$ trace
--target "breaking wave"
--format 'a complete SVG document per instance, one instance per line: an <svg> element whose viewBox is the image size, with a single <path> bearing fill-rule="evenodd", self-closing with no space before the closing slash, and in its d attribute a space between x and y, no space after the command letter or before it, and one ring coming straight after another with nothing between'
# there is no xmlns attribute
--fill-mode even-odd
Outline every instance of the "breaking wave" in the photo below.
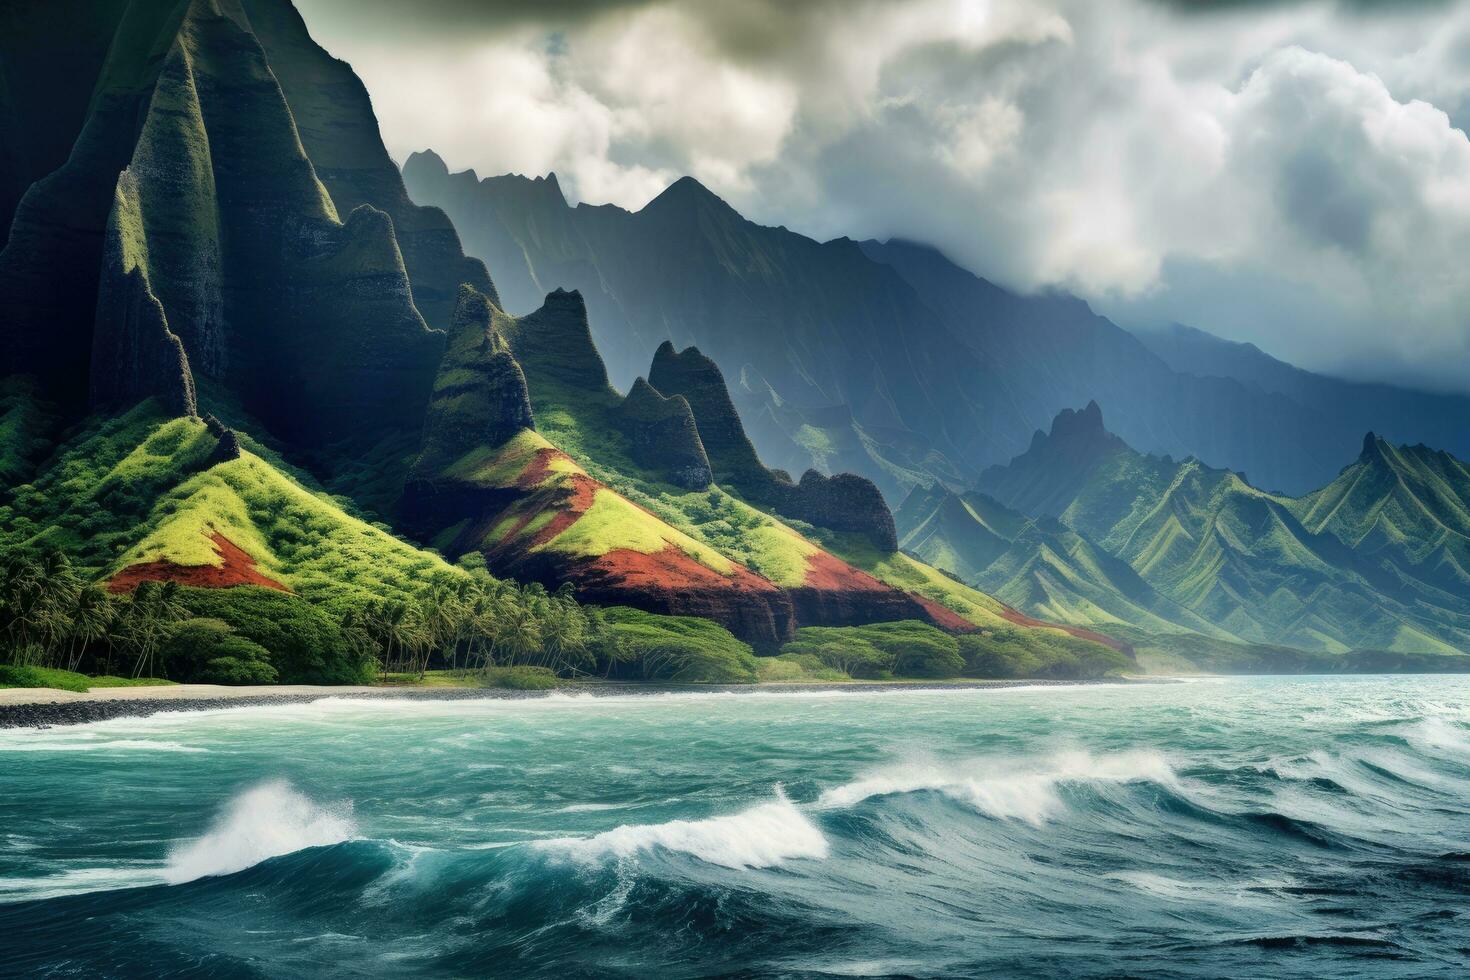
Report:
<svg viewBox="0 0 1470 980"><path fill-rule="evenodd" d="M1076 749L1034 759L982 759L956 766L932 762L896 765L883 768L859 779L823 792L817 805L830 809L851 807L874 797L930 791L941 793L994 818L1020 820L1037 826L1056 816L1065 807L1058 788L1069 783L1124 783L1145 781L1176 787L1177 777L1162 753L1151 750L1138 750L1100 756Z"/></svg>
<svg viewBox="0 0 1470 980"><path fill-rule="evenodd" d="M323 807L295 790L285 781L270 781L247 790L232 799L205 835L173 850L162 872L163 880L174 885L205 877L232 874L267 860L303 849L341 843L353 838L357 833L347 805Z"/></svg>
<svg viewBox="0 0 1470 980"><path fill-rule="evenodd" d="M606 857L627 857L656 850L686 854L705 862L730 868L768 868L792 859L825 859L830 846L819 828L777 787L776 798L738 813L699 820L676 820L657 824L621 826L588 838L565 838L535 843L537 848L562 852L584 860Z"/></svg>

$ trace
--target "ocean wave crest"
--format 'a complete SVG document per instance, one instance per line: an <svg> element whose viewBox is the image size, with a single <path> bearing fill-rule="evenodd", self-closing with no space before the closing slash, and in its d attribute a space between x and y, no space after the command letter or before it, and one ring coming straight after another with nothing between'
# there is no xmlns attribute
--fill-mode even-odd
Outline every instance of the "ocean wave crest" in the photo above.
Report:
<svg viewBox="0 0 1470 980"><path fill-rule="evenodd" d="M268 859L311 847L339 844L357 836L348 805L321 806L296 790L282 779L251 787L231 800L204 836L174 849L161 874L168 884L179 884L201 878L236 873Z"/></svg>
<svg viewBox="0 0 1470 980"><path fill-rule="evenodd" d="M1020 820L1037 826L1055 817L1065 807L1058 789L1068 783L1120 783L1149 781L1175 788L1178 778L1162 753L1152 750L1133 750L1101 756L1077 749L1040 758L1020 759L981 759L957 766L934 763L913 763L884 767L852 782L824 791L817 806L828 809L849 808L874 797L936 791L995 818Z"/></svg>
<svg viewBox="0 0 1470 980"><path fill-rule="evenodd" d="M658 849L689 855L707 863L737 869L773 867L791 859L824 859L830 848L820 829L788 799L778 786L775 799L737 813L698 820L676 820L658 824L624 825L588 838L564 838L534 843L535 848L561 852L586 861L612 857L628 857Z"/></svg>

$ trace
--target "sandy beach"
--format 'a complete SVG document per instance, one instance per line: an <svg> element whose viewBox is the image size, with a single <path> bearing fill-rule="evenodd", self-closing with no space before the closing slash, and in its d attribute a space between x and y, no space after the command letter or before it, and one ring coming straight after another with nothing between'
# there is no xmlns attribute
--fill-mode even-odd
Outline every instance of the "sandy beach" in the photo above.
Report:
<svg viewBox="0 0 1470 980"><path fill-rule="evenodd" d="M122 717L143 717L162 712L198 711L241 706L305 703L326 698L419 698L429 700L524 699L571 693L594 696L629 696L652 695L674 691L720 693L849 692L885 690L954 690L1114 684L1169 683L1167 679L1034 680L968 680L949 682L875 682L733 685L659 685L598 681L572 683L547 691L525 691L502 688L283 685L279 686L226 686L199 684L95 689L83 694L47 688L0 688L0 728L47 727L102 721Z"/></svg>

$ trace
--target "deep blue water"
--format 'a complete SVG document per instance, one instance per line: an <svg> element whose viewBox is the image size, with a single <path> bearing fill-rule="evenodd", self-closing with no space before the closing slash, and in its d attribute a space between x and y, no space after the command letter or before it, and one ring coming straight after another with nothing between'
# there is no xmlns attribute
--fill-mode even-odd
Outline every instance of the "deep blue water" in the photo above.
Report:
<svg viewBox="0 0 1470 980"><path fill-rule="evenodd" d="M171 715L41 731L0 731L0 974L32 976L865 976L1420 977L1470 974L1470 679L1415 677L1210 680L1178 685L932 693L687 695L472 702L346 701Z"/></svg>

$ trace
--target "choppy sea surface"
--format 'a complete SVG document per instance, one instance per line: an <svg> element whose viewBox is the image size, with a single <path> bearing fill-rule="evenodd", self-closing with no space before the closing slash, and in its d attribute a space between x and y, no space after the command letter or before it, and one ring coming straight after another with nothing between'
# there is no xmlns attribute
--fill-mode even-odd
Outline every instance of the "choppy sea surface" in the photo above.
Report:
<svg viewBox="0 0 1470 980"><path fill-rule="evenodd" d="M1470 679L1442 677L1214 679L1173 685L931 692L694 694L511 701L348 701L164 715L67 728L0 731L0 974L32 976L859 976L1420 977L1470 974Z"/></svg>

